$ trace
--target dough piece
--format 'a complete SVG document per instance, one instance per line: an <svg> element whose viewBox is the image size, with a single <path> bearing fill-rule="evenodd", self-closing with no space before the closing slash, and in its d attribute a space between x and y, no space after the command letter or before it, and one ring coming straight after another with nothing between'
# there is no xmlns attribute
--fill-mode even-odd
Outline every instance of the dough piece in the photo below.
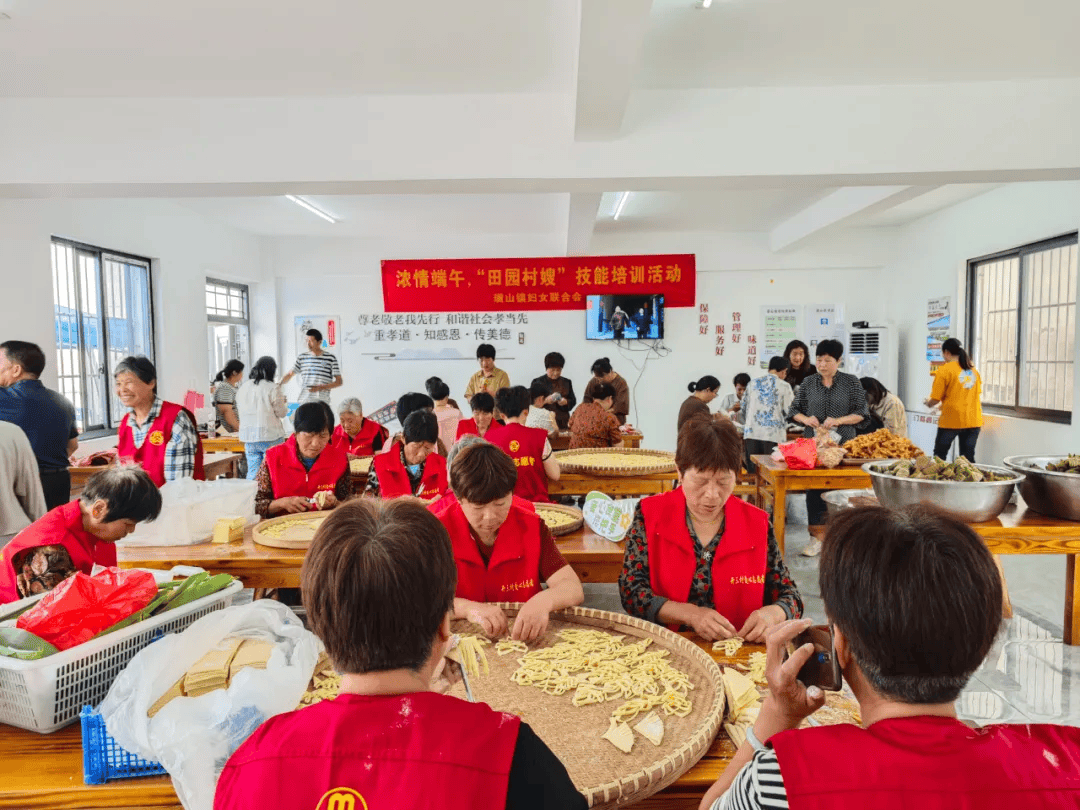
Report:
<svg viewBox="0 0 1080 810"><path fill-rule="evenodd" d="M320 510L324 510L326 507L328 499L332 493L326 490L321 490L316 492L313 497L316 507Z"/></svg>
<svg viewBox="0 0 1080 810"><path fill-rule="evenodd" d="M728 712L731 717L737 717L743 709L759 701L759 695L753 681L733 668L724 668L723 673L724 688L728 703Z"/></svg>
<svg viewBox="0 0 1080 810"><path fill-rule="evenodd" d="M652 711L635 725L634 729L656 746L661 745L664 735L664 727L663 720L657 712Z"/></svg>
<svg viewBox="0 0 1080 810"><path fill-rule="evenodd" d="M183 685L185 676L181 676L150 708L147 713L148 717L152 718L172 700L177 697L185 696L183 689Z"/></svg>
<svg viewBox="0 0 1080 810"><path fill-rule="evenodd" d="M736 636L726 639L715 641L712 646L713 652L723 652L726 657L734 657L743 645L743 639Z"/></svg>
<svg viewBox="0 0 1080 810"><path fill-rule="evenodd" d="M231 662L229 672L229 682L242 669L246 667L253 667L259 669L265 669L269 658L273 650L273 645L269 641L248 638L243 640Z"/></svg>
<svg viewBox="0 0 1080 810"><path fill-rule="evenodd" d="M187 696L198 696L227 686L231 662L244 639L230 637L223 640L220 644L197 661L188 671L184 679L184 691Z"/></svg>
<svg viewBox="0 0 1080 810"><path fill-rule="evenodd" d="M608 730L601 736L610 742L617 748L625 753L630 753L633 747L634 741L634 734L630 727L624 722L619 722L611 718Z"/></svg>

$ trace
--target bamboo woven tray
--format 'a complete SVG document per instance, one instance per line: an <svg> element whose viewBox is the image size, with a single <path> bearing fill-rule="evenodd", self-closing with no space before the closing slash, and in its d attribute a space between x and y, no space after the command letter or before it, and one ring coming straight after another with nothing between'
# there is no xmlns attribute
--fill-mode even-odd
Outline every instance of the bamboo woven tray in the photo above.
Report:
<svg viewBox="0 0 1080 810"><path fill-rule="evenodd" d="M665 473L676 473L676 468L673 453L663 451L634 448L581 448L554 453L563 472L614 477L629 477ZM627 457L646 458L654 462L644 466L627 467L620 464L620 460ZM610 456L610 462L601 462L593 461L579 462L574 460L583 456Z"/></svg>
<svg viewBox="0 0 1080 810"><path fill-rule="evenodd" d="M548 528L553 536L568 534L581 528L584 522L582 511L575 507L558 504L546 503L535 503L536 513L547 522L544 513L549 512L567 516L573 519L571 523L555 526L548 522Z"/></svg>
<svg viewBox="0 0 1080 810"><path fill-rule="evenodd" d="M306 513L284 515L259 522L252 528L252 541L259 545L277 548L294 549L306 549L310 544L316 531L331 511L319 511ZM276 536L272 533L275 528L282 525L286 527L281 535Z"/></svg>
<svg viewBox="0 0 1080 810"><path fill-rule="evenodd" d="M651 638L656 647L670 650L672 664L688 674L696 687L690 693L694 710L683 718L662 714L666 731L661 745L657 747L636 732L632 753L625 754L600 737L608 728L611 712L623 701L617 700L580 707L572 706L572 691L556 697L511 681L509 675L517 669L519 654L497 655L493 645L485 648L491 673L469 679L475 699L497 710L515 714L528 723L565 765L571 778L593 808L615 808L637 803L673 783L703 756L718 733L724 710L724 693L720 672L712 658L694 643L658 625L628 616L599 610L575 607L553 612L547 632L540 642L529 645L532 650L559 642L557 632L568 627L583 627L608 631L633 638ZM499 603L512 623L521 603ZM477 632L477 628L465 621L454 621L455 632ZM465 699L464 685L458 681L449 693Z"/></svg>
<svg viewBox="0 0 1080 810"><path fill-rule="evenodd" d="M374 458L373 456L367 457L350 460L350 473L353 475L367 475L370 471Z"/></svg>

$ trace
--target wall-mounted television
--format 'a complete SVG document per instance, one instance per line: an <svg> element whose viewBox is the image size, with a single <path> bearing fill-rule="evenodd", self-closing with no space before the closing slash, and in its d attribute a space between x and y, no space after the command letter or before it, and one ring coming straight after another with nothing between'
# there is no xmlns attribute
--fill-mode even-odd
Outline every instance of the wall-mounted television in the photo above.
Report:
<svg viewBox="0 0 1080 810"><path fill-rule="evenodd" d="M662 338L664 333L664 298L662 294L640 294L636 295L589 295L586 300L586 338L590 340L625 340Z"/></svg>

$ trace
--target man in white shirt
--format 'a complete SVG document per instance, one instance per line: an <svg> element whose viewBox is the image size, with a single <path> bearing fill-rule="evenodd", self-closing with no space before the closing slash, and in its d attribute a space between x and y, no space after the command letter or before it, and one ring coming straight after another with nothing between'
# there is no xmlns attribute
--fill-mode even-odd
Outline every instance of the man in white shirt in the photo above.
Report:
<svg viewBox="0 0 1080 810"><path fill-rule="evenodd" d="M751 381L742 400L740 411L744 414L744 434L745 462L748 473L756 473L756 467L751 460L752 455L770 455L779 443L786 441L786 415L794 398L794 392L785 379L789 363L784 357L775 356L770 360L767 374Z"/></svg>
<svg viewBox="0 0 1080 810"><path fill-rule="evenodd" d="M751 381L750 375L743 373L739 373L734 378L733 382L735 391L726 395L721 402L720 410L738 425L745 425L745 415L743 408L745 401L745 393Z"/></svg>
<svg viewBox="0 0 1080 810"><path fill-rule="evenodd" d="M0 548L6 545L16 534L46 513L46 505L35 456L27 436L19 426L9 422L0 422Z"/></svg>
<svg viewBox="0 0 1080 810"><path fill-rule="evenodd" d="M301 392L298 400L299 404L314 401L330 402L330 390L341 386L343 382L337 358L333 354L323 351L322 346L323 335L320 331L313 328L306 332L307 343L309 351L299 354L293 369L281 381L282 386L287 383L298 373L301 377Z"/></svg>

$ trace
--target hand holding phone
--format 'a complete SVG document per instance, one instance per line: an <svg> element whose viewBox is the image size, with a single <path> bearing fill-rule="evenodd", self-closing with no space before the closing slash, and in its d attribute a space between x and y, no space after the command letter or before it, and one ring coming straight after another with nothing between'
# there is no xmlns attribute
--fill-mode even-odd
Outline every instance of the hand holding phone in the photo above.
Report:
<svg viewBox="0 0 1080 810"><path fill-rule="evenodd" d="M800 669L797 678L806 687L817 686L826 691L839 691L842 687L842 674L836 657L832 629L832 625L815 625L798 634L785 650L785 660L795 650L808 643L813 644L814 648L812 655Z"/></svg>

